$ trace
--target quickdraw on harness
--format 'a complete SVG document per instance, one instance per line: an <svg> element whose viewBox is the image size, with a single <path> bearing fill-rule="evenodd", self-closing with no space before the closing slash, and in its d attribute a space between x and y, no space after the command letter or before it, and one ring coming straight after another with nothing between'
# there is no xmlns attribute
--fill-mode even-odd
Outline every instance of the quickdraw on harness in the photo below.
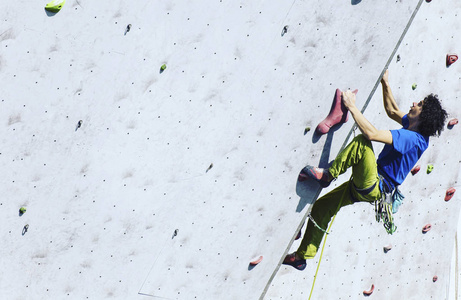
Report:
<svg viewBox="0 0 461 300"><path fill-rule="evenodd" d="M328 231L324 229L319 226L309 212L308 216L310 220L315 226L316 227L320 230L326 234L327 234L331 233L329 232Z"/></svg>
<svg viewBox="0 0 461 300"><path fill-rule="evenodd" d="M377 222L383 221L385 228L388 234L392 234L398 229L394 222L393 215L397 212L400 205L402 204L404 197L398 188L399 187L392 188L387 181L383 176L379 175L380 180L381 193L382 195L380 199L375 201L375 208L376 218Z"/></svg>

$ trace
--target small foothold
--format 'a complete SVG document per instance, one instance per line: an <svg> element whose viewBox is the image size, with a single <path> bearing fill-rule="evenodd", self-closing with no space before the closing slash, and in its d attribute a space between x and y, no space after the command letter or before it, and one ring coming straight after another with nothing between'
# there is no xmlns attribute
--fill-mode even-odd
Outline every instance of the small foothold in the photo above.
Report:
<svg viewBox="0 0 461 300"><path fill-rule="evenodd" d="M429 164L427 167L427 174L429 174L433 171L434 167L432 164Z"/></svg>
<svg viewBox="0 0 461 300"><path fill-rule="evenodd" d="M212 162L208 168L207 168L206 172L207 172L211 169L213 168L213 164Z"/></svg>
<svg viewBox="0 0 461 300"><path fill-rule="evenodd" d="M312 129L310 127L306 127L304 131L304 135L305 135Z"/></svg>
<svg viewBox="0 0 461 300"><path fill-rule="evenodd" d="M448 122L448 127L450 128L457 124L458 124L458 119L455 118L451 120Z"/></svg>
<svg viewBox="0 0 461 300"><path fill-rule="evenodd" d="M397 62L399 62L401 60L400 55L397 55Z"/></svg>
<svg viewBox="0 0 461 300"><path fill-rule="evenodd" d="M128 23L126 30L126 32L129 32L131 30L131 26L133 25L129 24Z"/></svg>
<svg viewBox="0 0 461 300"><path fill-rule="evenodd" d="M173 234L172 239L178 235L179 229L175 229L174 233Z"/></svg>
<svg viewBox="0 0 461 300"><path fill-rule="evenodd" d="M367 291L363 291L363 294L367 296L371 295L373 293L374 289L374 284L372 284L371 289Z"/></svg>
<svg viewBox="0 0 461 300"><path fill-rule="evenodd" d="M53 13L58 13L61 9L65 3L65 0L52 0L52 1L47 4L46 3L45 10L46 10Z"/></svg>
<svg viewBox="0 0 461 300"><path fill-rule="evenodd" d="M288 25L285 25L282 30L281 36L283 37L286 32L287 34L288 29Z"/></svg>
<svg viewBox="0 0 461 300"><path fill-rule="evenodd" d="M26 231L28 230L29 226L29 224L26 224L24 227Z"/></svg>
<svg viewBox="0 0 461 300"><path fill-rule="evenodd" d="M416 165L411 171L412 175L414 175L419 172L421 167L419 166L421 165Z"/></svg>
<svg viewBox="0 0 461 300"><path fill-rule="evenodd" d="M260 256L259 258L250 262L250 265L254 266L258 264L263 260L263 256Z"/></svg>
<svg viewBox="0 0 461 300"><path fill-rule="evenodd" d="M434 276L433 278L433 282L436 282L438 280L438 276Z"/></svg>
<svg viewBox="0 0 461 300"><path fill-rule="evenodd" d="M25 213L27 209L25 207L21 207L19 210L19 212L21 215Z"/></svg>
<svg viewBox="0 0 461 300"><path fill-rule="evenodd" d="M415 82L412 86L412 88L414 91L417 87L417 85Z"/></svg>
<svg viewBox="0 0 461 300"><path fill-rule="evenodd" d="M458 60L458 56L455 54L447 54L446 59L446 66L448 67L452 64L456 62Z"/></svg>
<svg viewBox="0 0 461 300"><path fill-rule="evenodd" d="M386 253L392 249L392 245L386 245L388 246L384 246L383 249L385 253Z"/></svg>
<svg viewBox="0 0 461 300"><path fill-rule="evenodd" d="M447 188L446 194L444 199L445 201L449 201L453 196L456 190L456 189L452 187L448 189Z"/></svg>
<svg viewBox="0 0 461 300"><path fill-rule="evenodd" d="M424 234L431 230L432 225L430 224L428 224L424 226L422 230L422 234L423 232Z"/></svg>
<svg viewBox="0 0 461 300"><path fill-rule="evenodd" d="M163 73L166 68L167 68L166 64L162 64L160 68L160 73Z"/></svg>
<svg viewBox="0 0 461 300"><path fill-rule="evenodd" d="M427 3L429 3L433 0L426 0Z"/></svg>

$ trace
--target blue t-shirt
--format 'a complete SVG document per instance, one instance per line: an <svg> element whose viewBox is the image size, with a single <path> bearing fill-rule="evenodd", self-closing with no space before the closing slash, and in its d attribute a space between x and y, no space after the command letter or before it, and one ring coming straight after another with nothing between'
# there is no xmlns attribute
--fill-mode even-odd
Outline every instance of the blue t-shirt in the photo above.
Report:
<svg viewBox="0 0 461 300"><path fill-rule="evenodd" d="M396 130L391 130L393 141L392 145L385 145L377 160L378 168L378 172L391 184L393 189L397 185L401 185L404 180L426 149L428 148L429 140L429 136L424 136L417 132L408 130L409 122L407 115L403 115L402 122L403 128Z"/></svg>

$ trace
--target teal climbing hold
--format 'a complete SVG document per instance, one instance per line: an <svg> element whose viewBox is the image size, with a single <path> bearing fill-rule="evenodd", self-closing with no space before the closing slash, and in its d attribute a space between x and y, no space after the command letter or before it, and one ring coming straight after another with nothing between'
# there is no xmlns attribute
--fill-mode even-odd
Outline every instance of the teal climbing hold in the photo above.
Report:
<svg viewBox="0 0 461 300"><path fill-rule="evenodd" d="M52 1L47 4L46 3L45 9L50 12L56 13L59 12L65 3L65 0L52 0Z"/></svg>

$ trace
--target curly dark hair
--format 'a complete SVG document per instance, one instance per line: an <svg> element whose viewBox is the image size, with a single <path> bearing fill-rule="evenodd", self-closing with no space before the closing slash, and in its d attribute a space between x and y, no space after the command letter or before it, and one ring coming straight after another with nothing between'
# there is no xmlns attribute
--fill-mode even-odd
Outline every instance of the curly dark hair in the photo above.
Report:
<svg viewBox="0 0 461 300"><path fill-rule="evenodd" d="M419 116L418 132L425 136L440 136L441 133L444 127L444 124L447 117L447 113L442 107L438 98L438 95L431 94L426 96L423 102L422 110Z"/></svg>

